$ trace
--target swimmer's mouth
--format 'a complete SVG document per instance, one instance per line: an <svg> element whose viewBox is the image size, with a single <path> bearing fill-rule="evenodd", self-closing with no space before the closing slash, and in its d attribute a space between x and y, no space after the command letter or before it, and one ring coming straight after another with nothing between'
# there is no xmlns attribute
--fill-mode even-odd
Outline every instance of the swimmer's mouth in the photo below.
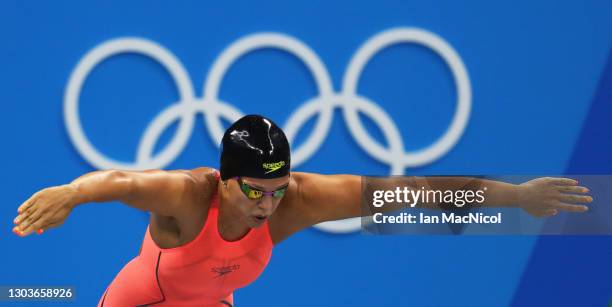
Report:
<svg viewBox="0 0 612 307"><path fill-rule="evenodd" d="M265 221L268 217L266 216L254 216L257 221Z"/></svg>

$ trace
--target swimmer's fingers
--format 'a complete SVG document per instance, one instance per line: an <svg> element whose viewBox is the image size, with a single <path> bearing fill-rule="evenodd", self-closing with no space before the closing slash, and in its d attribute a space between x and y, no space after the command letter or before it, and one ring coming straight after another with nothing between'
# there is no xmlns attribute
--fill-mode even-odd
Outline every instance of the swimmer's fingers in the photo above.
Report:
<svg viewBox="0 0 612 307"><path fill-rule="evenodd" d="M41 215L45 213L49 206L48 202L49 202L48 195L54 191L55 191L54 186L50 188L46 188L39 191L34 194L20 206L18 208L19 215L13 221L16 226L21 230L35 222Z"/></svg>
<svg viewBox="0 0 612 307"><path fill-rule="evenodd" d="M36 230L40 229L46 225L50 224L49 223L45 218L42 219L38 219L38 220L32 223L31 223L24 227L14 227L17 229L16 233L21 236L27 236L33 232L35 230Z"/></svg>
<svg viewBox="0 0 612 307"><path fill-rule="evenodd" d="M61 226L64 222L58 222L47 224L43 226L39 226L43 224L42 221L34 224L26 230L26 232L16 230L16 226L13 230L13 232L20 236L26 236L28 235L35 230L37 234L41 235L49 229Z"/></svg>
<svg viewBox="0 0 612 307"><path fill-rule="evenodd" d="M546 177L547 181L555 185L566 186L574 186L578 185L578 181L573 179L568 178L550 177Z"/></svg>
<svg viewBox="0 0 612 307"><path fill-rule="evenodd" d="M39 193L35 193L27 200L21 205L18 208L18 215L14 220L14 224L18 224L25 220L26 219L30 218L30 217L35 211L36 206L35 205L38 198Z"/></svg>
<svg viewBox="0 0 612 307"><path fill-rule="evenodd" d="M582 186L562 185L560 185L556 187L558 191L566 193L583 194L590 192L591 191L587 188Z"/></svg>
<svg viewBox="0 0 612 307"><path fill-rule="evenodd" d="M45 226L43 226L40 228L36 229L36 233L39 235L43 234L45 232L49 229L51 228L55 228L60 226L63 225L63 221L58 222L52 223L51 223Z"/></svg>
<svg viewBox="0 0 612 307"><path fill-rule="evenodd" d="M71 198L72 188L67 185L45 188L36 194L28 201L32 204L26 204L23 208L21 213L14 221L17 226L12 230L17 234L23 236L27 235L39 229L43 226L60 222L63 222L74 207L71 202Z"/></svg>
<svg viewBox="0 0 612 307"><path fill-rule="evenodd" d="M25 230L38 221L42 216L46 212L39 206L31 206L25 211L23 211L14 221L17 226L12 230L17 234L22 236L26 235Z"/></svg>
<svg viewBox="0 0 612 307"><path fill-rule="evenodd" d="M19 215L23 213L27 210L33 205L34 205L35 201L40 193L40 191L31 196L31 197L20 205L17 210Z"/></svg>
<svg viewBox="0 0 612 307"><path fill-rule="evenodd" d="M593 199L591 196L585 195L562 194L561 194L559 197L559 201L566 203L589 203L593 201Z"/></svg>
<svg viewBox="0 0 612 307"><path fill-rule="evenodd" d="M18 235L26 236L34 232L38 232L40 234L49 228L61 226L64 222L67 215L67 213L64 214L61 209L58 213L52 216L47 216L40 218L35 222L22 229L22 232Z"/></svg>
<svg viewBox="0 0 612 307"><path fill-rule="evenodd" d="M584 212L588 211L588 207L583 205L568 204L566 203L558 202L552 206L556 209L557 209L569 212Z"/></svg>

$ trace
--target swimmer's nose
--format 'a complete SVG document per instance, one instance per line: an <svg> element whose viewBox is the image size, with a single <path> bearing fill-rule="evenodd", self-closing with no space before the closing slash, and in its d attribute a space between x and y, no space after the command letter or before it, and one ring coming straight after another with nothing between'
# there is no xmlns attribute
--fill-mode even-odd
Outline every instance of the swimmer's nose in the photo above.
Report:
<svg viewBox="0 0 612 307"><path fill-rule="evenodd" d="M260 202L258 204L259 207L265 211L265 215L269 215L271 214L274 207L274 202L273 198L268 196L264 196Z"/></svg>

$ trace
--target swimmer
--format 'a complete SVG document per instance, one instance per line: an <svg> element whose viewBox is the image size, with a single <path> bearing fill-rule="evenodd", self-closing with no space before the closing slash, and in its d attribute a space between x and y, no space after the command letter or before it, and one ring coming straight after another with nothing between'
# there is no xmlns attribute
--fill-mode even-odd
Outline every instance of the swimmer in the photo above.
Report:
<svg viewBox="0 0 612 307"><path fill-rule="evenodd" d="M88 203L118 201L135 208L150 212L150 219L139 254L125 265L102 294L97 306L233 306L233 291L256 280L268 263L274 246L300 230L322 222L361 216L361 177L354 175L327 175L290 171L291 161L289 143L282 130L271 120L259 115L247 115L232 124L223 135L219 169L204 167L188 170L152 170L140 171L106 170L87 173L68 184L46 188L34 194L19 207L13 230L18 236L26 236L36 232L40 235L51 228L60 226L76 206ZM564 178L538 178L519 185L475 178L437 177L433 182L442 186L473 184L488 186L489 204L503 206L520 200L520 207L531 215L544 217L556 215L560 211L583 212L589 209L583 204L591 201L587 188L579 186L575 180Z"/></svg>

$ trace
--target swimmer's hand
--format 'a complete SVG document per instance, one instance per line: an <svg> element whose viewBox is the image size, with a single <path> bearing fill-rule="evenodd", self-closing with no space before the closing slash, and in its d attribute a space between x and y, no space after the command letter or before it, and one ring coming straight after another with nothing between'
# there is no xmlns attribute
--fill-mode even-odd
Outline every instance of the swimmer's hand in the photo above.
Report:
<svg viewBox="0 0 612 307"><path fill-rule="evenodd" d="M56 186L43 189L34 194L20 206L18 208L19 215L14 219L15 226L12 231L20 236L26 236L36 231L39 235L49 228L61 226L76 204L76 188L70 184Z"/></svg>
<svg viewBox="0 0 612 307"><path fill-rule="evenodd" d="M590 191L585 187L579 186L577 181L569 178L564 178L542 177L525 182L518 186L518 203L521 208L533 216L538 217L550 217L558 214L560 210L571 212L586 212L588 207L580 204L589 203L593 200L591 196L585 195Z"/></svg>

